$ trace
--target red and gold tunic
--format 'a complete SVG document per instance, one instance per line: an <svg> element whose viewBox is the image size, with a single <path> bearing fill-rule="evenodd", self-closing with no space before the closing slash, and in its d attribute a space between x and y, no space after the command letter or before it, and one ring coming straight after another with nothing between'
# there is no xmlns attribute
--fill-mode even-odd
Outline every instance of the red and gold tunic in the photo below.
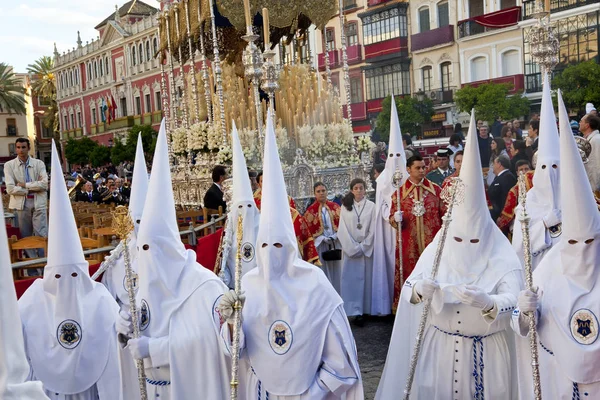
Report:
<svg viewBox="0 0 600 400"><path fill-rule="evenodd" d="M519 202L519 193L518 182L509 192L503 209L501 213L496 222L497 226L506 234L508 233L510 224L514 219L515 215L514 210L518 206ZM533 181L534 171L528 171L525 176L526 188L528 192L533 186Z"/></svg>
<svg viewBox="0 0 600 400"><path fill-rule="evenodd" d="M261 209L261 205L262 193L261 188L260 188L255 191L253 195L256 205L259 210ZM296 205L293 199L289 196L288 195L288 200L291 208L296 208Z"/></svg>
<svg viewBox="0 0 600 400"><path fill-rule="evenodd" d="M290 208L292 219L300 253L303 260L316 265L321 266L318 252L314 244L314 240L309 228L305 220L295 208Z"/></svg>
<svg viewBox="0 0 600 400"><path fill-rule="evenodd" d="M323 234L323 222L322 211L323 205L316 201L308 207L304 215L304 218L308 226L309 231L314 239ZM339 205L333 202L328 201L325 203L329 213L329 217L332 222L334 232L338 232L340 213L341 209Z"/></svg>
<svg viewBox="0 0 600 400"><path fill-rule="evenodd" d="M441 226L444 209L443 203L440 197L441 188L425 178L419 185L413 184L410 180L406 181L401 190L401 209L403 213L402 234L403 280L407 279L413 270L421 254L425 248L433 239ZM396 247L396 263L394 287L394 295L393 312L397 309L401 287L400 276L399 249ZM397 201L394 195L389 218L393 227L397 229L397 224L394 219L394 215L397 210Z"/></svg>

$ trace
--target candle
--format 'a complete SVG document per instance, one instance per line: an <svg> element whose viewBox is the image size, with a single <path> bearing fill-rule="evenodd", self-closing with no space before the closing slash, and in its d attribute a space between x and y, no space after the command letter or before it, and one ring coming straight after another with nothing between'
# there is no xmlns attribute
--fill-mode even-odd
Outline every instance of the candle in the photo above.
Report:
<svg viewBox="0 0 600 400"><path fill-rule="evenodd" d="M270 36L269 19L269 15L267 7L262 9L263 23L264 45L266 51L270 43Z"/></svg>
<svg viewBox="0 0 600 400"><path fill-rule="evenodd" d="M252 27L252 24L250 8L250 0L244 0L244 8L246 24L247 27Z"/></svg>

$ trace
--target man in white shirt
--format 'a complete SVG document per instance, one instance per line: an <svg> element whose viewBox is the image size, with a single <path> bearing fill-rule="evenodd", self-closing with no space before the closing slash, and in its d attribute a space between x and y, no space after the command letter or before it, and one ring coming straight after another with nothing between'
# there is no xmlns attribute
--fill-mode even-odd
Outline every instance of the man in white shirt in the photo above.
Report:
<svg viewBox="0 0 600 400"><path fill-rule="evenodd" d="M44 163L29 156L30 143L28 138L17 138L15 145L17 157L7 162L4 167L7 192L10 196L9 206L8 208L16 212L19 226L22 237L35 236L47 237L47 201L48 177ZM30 255L33 257L38 255Z"/></svg>
<svg viewBox="0 0 600 400"><path fill-rule="evenodd" d="M587 162L584 166L593 191L598 195L600 191L600 135L599 131L600 125L600 118L597 116L590 113L585 115L580 122L580 130L584 136L584 137L590 144L592 149Z"/></svg>

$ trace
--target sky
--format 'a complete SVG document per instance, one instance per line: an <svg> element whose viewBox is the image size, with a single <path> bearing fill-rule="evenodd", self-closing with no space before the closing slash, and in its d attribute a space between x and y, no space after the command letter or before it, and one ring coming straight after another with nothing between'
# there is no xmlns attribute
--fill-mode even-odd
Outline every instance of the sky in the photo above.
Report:
<svg viewBox="0 0 600 400"><path fill-rule="evenodd" d="M0 27L0 61L13 66L16 72L26 72L27 65L44 55L53 56L53 46L55 41L60 54L77 46L77 31L80 31L83 46L88 41L95 40L99 33L93 28L114 12L115 4L123 5L127 0L106 1L86 0L0 0L0 13L2 20ZM147 4L157 7L158 3L154 0L145 0Z"/></svg>

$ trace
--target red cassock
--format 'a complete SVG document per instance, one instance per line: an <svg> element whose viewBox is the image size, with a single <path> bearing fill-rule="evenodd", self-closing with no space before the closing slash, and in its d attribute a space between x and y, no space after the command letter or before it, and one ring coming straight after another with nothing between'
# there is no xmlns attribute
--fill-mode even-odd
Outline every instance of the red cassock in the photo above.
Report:
<svg viewBox="0 0 600 400"><path fill-rule="evenodd" d="M497 225L506 235L509 231L509 227L515 216L514 210L518 206L519 202L519 189L517 183L509 192L502 212L501 213L496 222ZM526 190L529 191L533 186L533 181L534 171L528 171L525 176Z"/></svg>
<svg viewBox="0 0 600 400"><path fill-rule="evenodd" d="M308 207L304 215L304 218L307 224L310 233L313 239L323 234L323 230L322 211L323 205L316 201ZM326 204L333 227L334 232L338 232L340 213L341 209L339 205L333 202L327 201Z"/></svg>
<svg viewBox="0 0 600 400"><path fill-rule="evenodd" d="M314 241L307 224L304 219L295 208L295 204L292 198L288 195L288 199L290 204L290 210L294 227L295 234L298 242L298 247L302 257L302 259L308 262L319 266L321 265L318 253L314 244ZM254 198L256 205L259 210L261 209L261 203L262 193L260 188L254 194Z"/></svg>
<svg viewBox="0 0 600 400"><path fill-rule="evenodd" d="M401 209L403 214L402 227L402 239L403 279L407 279L413 270L421 254L425 248L433 239L441 226L444 206L440 197L441 188L425 178L420 185L415 185L408 179L401 189ZM396 247L396 267L394 285L394 295L393 312L397 308L401 287L400 276L399 251ZM394 219L394 215L397 210L396 194L394 194L390 216L390 222L395 229L397 225Z"/></svg>

